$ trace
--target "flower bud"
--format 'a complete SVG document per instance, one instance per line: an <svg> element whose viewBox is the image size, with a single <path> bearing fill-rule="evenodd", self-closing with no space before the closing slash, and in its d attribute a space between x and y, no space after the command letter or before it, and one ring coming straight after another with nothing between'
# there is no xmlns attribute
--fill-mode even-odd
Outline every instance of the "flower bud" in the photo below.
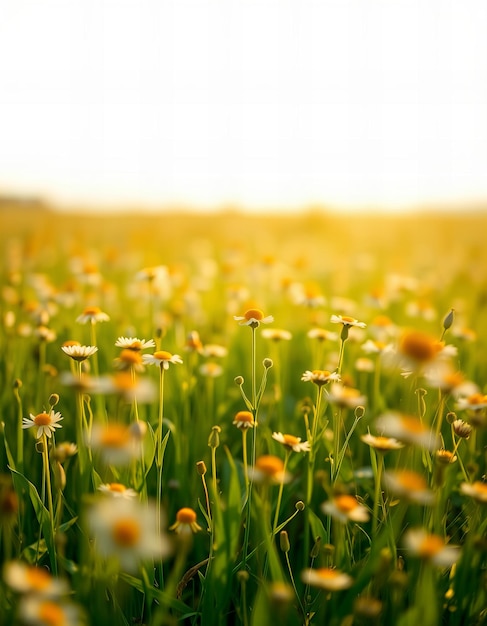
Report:
<svg viewBox="0 0 487 626"><path fill-rule="evenodd" d="M206 475L207 469L206 465L204 461L198 461L196 464L197 472L202 476Z"/></svg>
<svg viewBox="0 0 487 626"><path fill-rule="evenodd" d="M219 433L221 432L221 428L217 425L215 425L214 427L213 425L208 441L208 446L212 448L217 448L220 444L220 440Z"/></svg>
<svg viewBox="0 0 487 626"><path fill-rule="evenodd" d="M242 376L238 376L234 378L234 382L239 386L243 385L244 381L244 378Z"/></svg>
<svg viewBox="0 0 487 626"><path fill-rule="evenodd" d="M295 505L296 510L301 511L303 511L305 507L305 505L303 501L297 501Z"/></svg>
<svg viewBox="0 0 487 626"><path fill-rule="evenodd" d="M280 547L282 551L286 553L289 552L290 548L290 544L288 535L287 531L284 530L280 532Z"/></svg>
<svg viewBox="0 0 487 626"><path fill-rule="evenodd" d="M452 308L448 314L446 316L443 321L443 327L445 331L449 329L452 326L454 318L454 309Z"/></svg>
<svg viewBox="0 0 487 626"><path fill-rule="evenodd" d="M265 358L263 362L263 365L265 369L270 369L273 365L273 360L269 358Z"/></svg>
<svg viewBox="0 0 487 626"><path fill-rule="evenodd" d="M50 395L49 400L49 404L51 407L51 408L55 407L58 403L60 398L58 394L54 393Z"/></svg>

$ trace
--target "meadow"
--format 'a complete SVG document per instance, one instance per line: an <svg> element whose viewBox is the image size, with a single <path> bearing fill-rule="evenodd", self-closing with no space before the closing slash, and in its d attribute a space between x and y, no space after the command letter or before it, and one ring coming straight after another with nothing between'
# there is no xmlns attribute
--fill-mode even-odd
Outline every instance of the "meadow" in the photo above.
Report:
<svg viewBox="0 0 487 626"><path fill-rule="evenodd" d="M96 214L3 206L0 210L0 623L47 626L102 625L223 625L264 626L278 620L283 625L341 625L454 626L487 624L487 386L487 213L463 211L390 216L329 214L315 210L293 215L255 216L232 211L202 215L189 212Z"/></svg>

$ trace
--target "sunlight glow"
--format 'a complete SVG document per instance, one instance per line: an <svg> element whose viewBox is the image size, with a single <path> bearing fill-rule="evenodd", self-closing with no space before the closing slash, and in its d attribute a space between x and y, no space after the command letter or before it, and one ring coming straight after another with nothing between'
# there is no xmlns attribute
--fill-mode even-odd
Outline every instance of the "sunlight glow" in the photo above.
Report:
<svg viewBox="0 0 487 626"><path fill-rule="evenodd" d="M203 207L236 204L246 207L297 207L320 203L331 206L403 208L424 203L487 199L487 4L482 0L451 1L389 0L284 1L270 0L138 0L5 0L0 25L0 78L3 86L0 125L0 193L15 191L44 194L61 203L136 204L155 205L179 203Z"/></svg>

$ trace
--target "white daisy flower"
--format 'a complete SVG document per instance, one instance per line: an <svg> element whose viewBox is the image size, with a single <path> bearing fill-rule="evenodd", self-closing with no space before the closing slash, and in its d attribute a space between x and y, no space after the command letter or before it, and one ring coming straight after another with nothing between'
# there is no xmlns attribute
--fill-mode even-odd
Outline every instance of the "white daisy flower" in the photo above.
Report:
<svg viewBox="0 0 487 626"><path fill-rule="evenodd" d="M20 561L15 560L5 563L3 571L3 576L5 581L9 587L19 593L26 593L35 594L40 597L49 598L59 597L69 592L69 588L65 580L54 577L46 568L27 564Z"/></svg>
<svg viewBox="0 0 487 626"><path fill-rule="evenodd" d="M330 319L330 323L340 323L348 327L352 327L365 328L366 324L363 322L361 322L356 319L352 317L348 316L337 315L333 314Z"/></svg>
<svg viewBox="0 0 487 626"><path fill-rule="evenodd" d="M60 602L56 600L48 599L34 595L27 595L20 600L18 612L22 623L28 626L49 626L53 625L70 626L82 626L87 624L86 616L83 610L79 605L69 601L64 601Z"/></svg>
<svg viewBox="0 0 487 626"><path fill-rule="evenodd" d="M392 470L385 472L383 478L386 488L398 497L402 497L406 500L420 504L427 505L431 505L434 503L435 495L428 487L426 479L422 475L410 470Z"/></svg>
<svg viewBox="0 0 487 626"><path fill-rule="evenodd" d="M439 449L441 445L439 437L418 418L413 416L405 415L398 412L391 411L383 414L377 419L375 424L377 429L384 435L388 437L392 437L409 444L414 444L432 451Z"/></svg>
<svg viewBox="0 0 487 626"><path fill-rule="evenodd" d="M52 410L48 413L44 412L36 415L30 414L30 418L23 418L22 429L33 428L37 428L36 438L38 439L45 435L50 438L55 431L56 428L60 428L62 427L58 422L62 420L63 418L60 412L56 412Z"/></svg>
<svg viewBox="0 0 487 626"><path fill-rule="evenodd" d="M275 432L272 434L272 438L280 443L286 447L286 448L291 449L296 452L310 452L310 445L308 441L301 442L301 438L291 435L287 434L283 434L280 432Z"/></svg>
<svg viewBox="0 0 487 626"><path fill-rule="evenodd" d="M142 562L162 559L169 555L171 551L170 543L157 526L157 513L154 505L150 503L142 505L132 499L116 498L103 498L90 507L87 520L90 532L93 538L96 551L104 558L114 558L119 564L121 569L128 572L136 572Z"/></svg>
<svg viewBox="0 0 487 626"><path fill-rule="evenodd" d="M120 483L106 483L108 484L103 484L98 487L98 490L104 494L110 496L114 498L122 498L129 499L137 497L137 493L133 488L128 488L124 485Z"/></svg>
<svg viewBox="0 0 487 626"><path fill-rule="evenodd" d="M266 324L274 322L274 318L272 315L266 316L264 314L260 309L250 309L245 312L243 316L234 316L234 320L239 321L239 325L247 325L256 328L262 323Z"/></svg>
<svg viewBox="0 0 487 626"><path fill-rule="evenodd" d="M182 358L176 354L174 355L167 351L159 350L161 351L157 351L151 355L145 354L142 358L144 364L148 364L157 365L164 368L166 370L168 369L170 363L175 364L182 364L183 362Z"/></svg>
<svg viewBox="0 0 487 626"><path fill-rule="evenodd" d="M423 528L409 529L404 536L404 543L405 547L412 555L430 562L435 565L441 567L450 567L460 558L460 550L459 546L448 545L441 536L429 533Z"/></svg>
<svg viewBox="0 0 487 626"><path fill-rule="evenodd" d="M120 348L125 349L136 351L140 351L149 348L155 347L155 343L153 339L147 340L141 339L134 337L124 337L120 336L115 343L115 346Z"/></svg>
<svg viewBox="0 0 487 626"><path fill-rule="evenodd" d="M327 515L328 515L344 524L349 521L360 522L367 522L370 517L368 509L363 505L359 503L356 497L346 494L340 494L325 502L321 506L322 511Z"/></svg>
<svg viewBox="0 0 487 626"><path fill-rule="evenodd" d="M82 314L76 318L77 323L85 324L89 323L94 324L100 322L105 322L110 320L110 317L105 313L97 306L90 306L85 308Z"/></svg>
<svg viewBox="0 0 487 626"><path fill-rule="evenodd" d="M349 588L353 584L353 579L348 574L344 573L339 570L331 568L322 568L314 569L310 568L304 570L301 576L303 583L329 591L337 591Z"/></svg>
<svg viewBox="0 0 487 626"><path fill-rule="evenodd" d="M301 380L303 381L316 383L314 384L319 385L323 385L330 382L336 382L340 381L340 375L336 372L331 372L327 370L314 370L312 371L308 370L303 373Z"/></svg>
<svg viewBox="0 0 487 626"><path fill-rule="evenodd" d="M71 345L63 345L61 348L63 352L74 360L80 362L84 361L89 357L96 353L99 349L95 346Z"/></svg>
<svg viewBox="0 0 487 626"><path fill-rule="evenodd" d="M460 487L460 491L465 495L471 497L480 503L487 504L487 483L480 481L475 481L472 483L462 483Z"/></svg>

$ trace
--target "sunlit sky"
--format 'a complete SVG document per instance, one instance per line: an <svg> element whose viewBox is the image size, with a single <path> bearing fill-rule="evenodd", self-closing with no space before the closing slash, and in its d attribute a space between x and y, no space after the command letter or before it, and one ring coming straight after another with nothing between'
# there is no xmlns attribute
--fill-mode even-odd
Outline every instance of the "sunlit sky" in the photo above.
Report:
<svg viewBox="0 0 487 626"><path fill-rule="evenodd" d="M92 203L107 207L139 203L151 208L175 203L208 209L230 204L253 209L284 207L295 208L316 204L347 208L378 207L396 209L434 202L487 200L487 2L483 0L41 0L2 0L0 27L0 193L42 194L62 205Z"/></svg>

